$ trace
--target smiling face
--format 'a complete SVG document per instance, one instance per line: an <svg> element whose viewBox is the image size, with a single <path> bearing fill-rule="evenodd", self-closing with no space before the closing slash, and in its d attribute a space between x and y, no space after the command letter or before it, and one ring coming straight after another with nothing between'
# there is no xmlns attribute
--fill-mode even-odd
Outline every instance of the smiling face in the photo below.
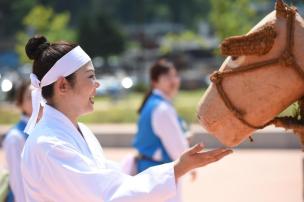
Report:
<svg viewBox="0 0 304 202"><path fill-rule="evenodd" d="M96 90L99 86L99 84L96 80L94 67L90 61L89 63L85 65L76 71L73 75L73 79L67 80L66 78L62 77L57 80L54 86L54 94L53 98L47 100L47 102L58 110L65 114L72 122L76 123L77 119L82 115L86 114L93 111L94 99L95 94L96 96Z"/></svg>
<svg viewBox="0 0 304 202"><path fill-rule="evenodd" d="M91 62L79 69L75 74L75 79L73 88L69 92L68 96L70 97L70 104L73 105L74 109L77 110L77 114L79 115L83 115L85 114L93 111L94 99L95 94L96 96L96 88L98 88L100 84L96 81L95 72L94 68Z"/></svg>

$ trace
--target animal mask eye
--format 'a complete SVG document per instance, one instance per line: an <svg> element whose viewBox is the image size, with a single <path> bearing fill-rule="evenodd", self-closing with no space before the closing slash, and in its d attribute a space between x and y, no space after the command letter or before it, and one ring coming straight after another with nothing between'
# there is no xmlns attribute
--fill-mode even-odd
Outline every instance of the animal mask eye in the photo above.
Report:
<svg viewBox="0 0 304 202"><path fill-rule="evenodd" d="M230 56L228 55L230 55L234 57L244 55L263 55L269 52L271 49L274 43L274 39L275 39L277 35L272 25L267 25L254 32L247 35L237 36L230 37L224 40L221 45L221 51L222 55Z"/></svg>
<svg viewBox="0 0 304 202"><path fill-rule="evenodd" d="M245 56L230 56L230 61L229 59L227 65L231 68L236 68L243 64L244 60L245 60Z"/></svg>

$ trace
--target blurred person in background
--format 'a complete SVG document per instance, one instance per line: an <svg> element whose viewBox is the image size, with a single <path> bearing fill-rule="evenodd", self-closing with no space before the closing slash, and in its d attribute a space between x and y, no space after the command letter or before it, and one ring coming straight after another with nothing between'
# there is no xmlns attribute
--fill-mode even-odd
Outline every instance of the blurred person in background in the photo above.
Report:
<svg viewBox="0 0 304 202"><path fill-rule="evenodd" d="M174 65L166 60L162 59L153 64L150 70L150 75L151 88L146 95L143 102L138 111L139 115L139 119L137 125L138 130L134 140L134 146L139 154L136 158L136 169L139 173L153 166L171 162L179 158L182 153L189 148L188 137L187 137L190 133L185 122L177 113L172 103L172 101L179 91L180 83L180 78ZM174 202L181 201L181 186L179 181L178 192L177 196L167 201ZM192 170L192 179L196 179L196 172Z"/></svg>
<svg viewBox="0 0 304 202"><path fill-rule="evenodd" d="M21 164L21 154L26 140L28 136L27 134L23 132L27 123L32 112L31 96L31 92L32 88L29 81L23 81L17 90L16 99L16 106L20 109L21 113L20 119L18 123L12 128L9 131L5 136L3 144L4 151L7 164L9 172L9 188L10 186L9 194L7 200L8 201L22 202L26 200L25 199L22 181L21 170L20 166Z"/></svg>

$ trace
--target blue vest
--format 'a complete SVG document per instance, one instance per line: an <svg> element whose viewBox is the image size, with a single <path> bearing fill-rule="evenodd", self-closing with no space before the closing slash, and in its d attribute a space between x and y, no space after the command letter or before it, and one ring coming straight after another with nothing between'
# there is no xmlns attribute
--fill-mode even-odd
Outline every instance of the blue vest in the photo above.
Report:
<svg viewBox="0 0 304 202"><path fill-rule="evenodd" d="M134 139L133 145L138 151L142 155L149 158L144 159L140 159L137 161L137 165L138 173L152 166L159 165L165 163L171 162L172 160L166 150L159 137L155 133L152 126L152 114L154 110L157 106L163 102L169 102L159 95L153 93L148 99L145 104L141 111L139 119L137 125L138 130L136 135ZM162 150L161 151L162 158L159 162L157 161L150 160L158 149ZM181 118L177 118L184 132L186 129L182 126L184 125Z"/></svg>
<svg viewBox="0 0 304 202"><path fill-rule="evenodd" d="M27 124L27 122L23 120L21 120L13 127L16 129L20 131L21 133L21 134L25 140L26 140L28 136L25 132L24 134L24 130Z"/></svg>

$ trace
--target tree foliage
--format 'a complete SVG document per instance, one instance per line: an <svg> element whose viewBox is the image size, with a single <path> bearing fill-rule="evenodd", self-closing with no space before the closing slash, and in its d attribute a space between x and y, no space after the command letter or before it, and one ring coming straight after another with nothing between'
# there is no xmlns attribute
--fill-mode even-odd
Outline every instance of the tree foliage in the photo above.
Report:
<svg viewBox="0 0 304 202"><path fill-rule="evenodd" d="M26 14L37 2L37 0L1 0L0 3L0 36L6 36L14 34L16 31L22 27L22 19Z"/></svg>
<svg viewBox="0 0 304 202"><path fill-rule="evenodd" d="M90 14L90 13L82 18L79 28L79 42L91 56L102 56L106 58L106 59L110 56L119 54L124 51L125 47L125 39L124 35L118 25L102 12L98 12L100 13L94 15Z"/></svg>
<svg viewBox="0 0 304 202"><path fill-rule="evenodd" d="M206 46L206 44L202 37L194 32L190 31L184 31L186 32L178 33L168 33L163 39L160 48L161 53L163 54L167 54L174 51L174 50L181 51L183 50L183 48L191 46L195 48L201 48Z"/></svg>
<svg viewBox="0 0 304 202"><path fill-rule="evenodd" d="M231 1L223 0L210 0L211 5L210 20L212 24L216 34L221 40L229 36L247 33L250 29L256 22L256 12L252 5L250 0L229 0Z"/></svg>
<svg viewBox="0 0 304 202"><path fill-rule="evenodd" d="M24 17L22 22L25 28L21 31L17 32L16 39L17 39L16 50L20 57L21 62L28 62L28 60L24 50L25 45L30 37L36 34L41 34L46 36L50 42L61 40L70 41L75 41L76 37L76 31L70 28L69 29L70 14L67 12L57 13L56 14L52 8L41 6L43 5L37 5Z"/></svg>

